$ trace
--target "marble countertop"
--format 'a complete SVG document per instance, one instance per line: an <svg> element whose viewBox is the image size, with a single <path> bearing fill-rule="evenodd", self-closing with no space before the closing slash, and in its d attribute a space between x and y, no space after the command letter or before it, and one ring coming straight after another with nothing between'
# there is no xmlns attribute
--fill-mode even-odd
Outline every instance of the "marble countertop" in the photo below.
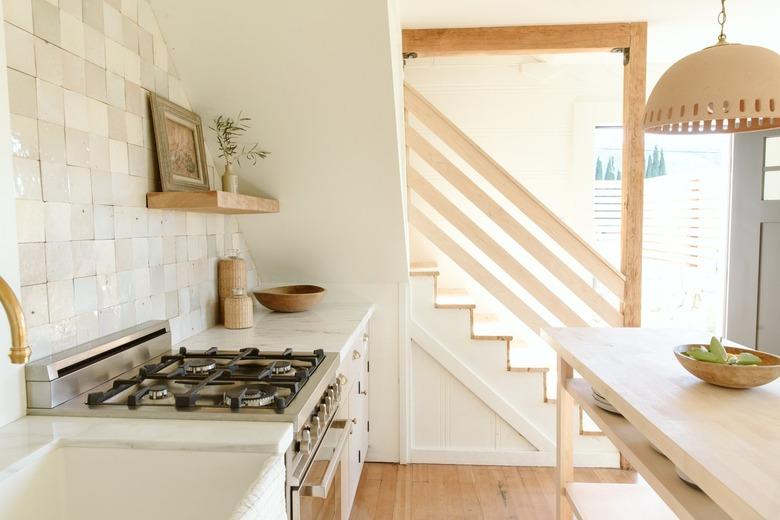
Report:
<svg viewBox="0 0 780 520"><path fill-rule="evenodd" d="M275 313L261 307L255 307L254 324L252 328L232 330L219 326L211 328L178 343L174 348L183 347L195 349L204 349L216 346L221 348L234 349L246 347L256 347L266 350L280 351L289 347L295 350L310 350L318 348L331 352L341 352L342 356L346 355L345 347L351 344L360 327L370 319L374 310L374 304L364 303L329 301L327 299L310 311L295 313Z"/></svg>
<svg viewBox="0 0 780 520"><path fill-rule="evenodd" d="M293 440L292 424L283 422L249 422L181 420L156 420L77 417L27 416L0 428L0 481L4 472L20 463L27 457L37 452L59 446L106 447L148 449L243 452L276 454L284 452Z"/></svg>

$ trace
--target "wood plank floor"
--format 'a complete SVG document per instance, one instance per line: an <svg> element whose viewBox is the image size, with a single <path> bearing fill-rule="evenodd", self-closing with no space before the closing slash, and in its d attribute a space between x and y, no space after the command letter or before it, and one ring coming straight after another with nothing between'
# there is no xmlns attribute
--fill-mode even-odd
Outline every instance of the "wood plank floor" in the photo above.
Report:
<svg viewBox="0 0 780 520"><path fill-rule="evenodd" d="M395 464L365 463L350 520L423 519L497 519L538 520L554 518L555 468L413 464L404 466ZM594 468L574 470L576 479L584 482L631 483L636 482L636 474L631 471Z"/></svg>

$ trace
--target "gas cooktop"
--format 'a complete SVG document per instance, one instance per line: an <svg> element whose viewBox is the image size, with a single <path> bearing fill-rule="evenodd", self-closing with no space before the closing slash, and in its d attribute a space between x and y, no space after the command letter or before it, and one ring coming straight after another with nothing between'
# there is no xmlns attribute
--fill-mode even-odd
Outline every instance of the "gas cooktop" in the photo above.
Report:
<svg viewBox="0 0 780 520"><path fill-rule="evenodd" d="M281 413L292 403L325 358L323 350L319 349L309 353L294 353L291 348L279 353L262 352L256 348L245 348L237 351L221 350L215 347L202 351L189 351L182 346L177 354L165 355L151 363L146 364L133 373L123 375L113 381L109 389L88 393L87 404L91 407L106 405L121 405L131 409L149 406L172 406L178 409L192 409L204 407L228 408L234 412L246 408L266 408Z"/></svg>

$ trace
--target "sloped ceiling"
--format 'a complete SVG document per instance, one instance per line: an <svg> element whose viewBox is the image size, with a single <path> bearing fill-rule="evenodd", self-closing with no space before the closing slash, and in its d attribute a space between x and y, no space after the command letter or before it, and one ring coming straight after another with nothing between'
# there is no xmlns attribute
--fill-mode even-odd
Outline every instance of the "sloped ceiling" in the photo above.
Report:
<svg viewBox="0 0 780 520"><path fill-rule="evenodd" d="M720 0L446 0L400 0L401 21L403 28L428 28L590 23L635 21L648 21L649 61L659 63L670 63L693 51L715 43L719 29L717 18L720 7ZM726 34L731 42L766 46L780 52L780 33L777 29L777 21L780 16L780 3L776 0L726 0L727 16Z"/></svg>
<svg viewBox="0 0 780 520"><path fill-rule="evenodd" d="M239 170L242 192L279 198L282 211L276 215L256 215L241 217L240 224L263 281L388 282L406 280L407 270L398 128L402 113L396 98L399 77L393 77L390 24L386 1L347 0L294 2L246 0L151 0L154 9L192 107L207 123L217 114L244 114L253 118L246 141L258 141L273 154L256 166L244 163ZM206 129L207 143L219 170L223 162L216 158L214 134Z"/></svg>

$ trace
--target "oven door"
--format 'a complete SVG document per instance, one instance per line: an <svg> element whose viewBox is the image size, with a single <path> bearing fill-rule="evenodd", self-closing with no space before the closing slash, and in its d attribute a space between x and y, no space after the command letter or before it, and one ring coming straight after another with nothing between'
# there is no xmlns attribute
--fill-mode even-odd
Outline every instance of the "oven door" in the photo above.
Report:
<svg viewBox="0 0 780 520"><path fill-rule="evenodd" d="M298 487L291 490L291 502L292 516L294 520L340 520L342 515L342 468L346 467L341 463L346 454L347 440L351 432L352 422L334 420L328 429Z"/></svg>

